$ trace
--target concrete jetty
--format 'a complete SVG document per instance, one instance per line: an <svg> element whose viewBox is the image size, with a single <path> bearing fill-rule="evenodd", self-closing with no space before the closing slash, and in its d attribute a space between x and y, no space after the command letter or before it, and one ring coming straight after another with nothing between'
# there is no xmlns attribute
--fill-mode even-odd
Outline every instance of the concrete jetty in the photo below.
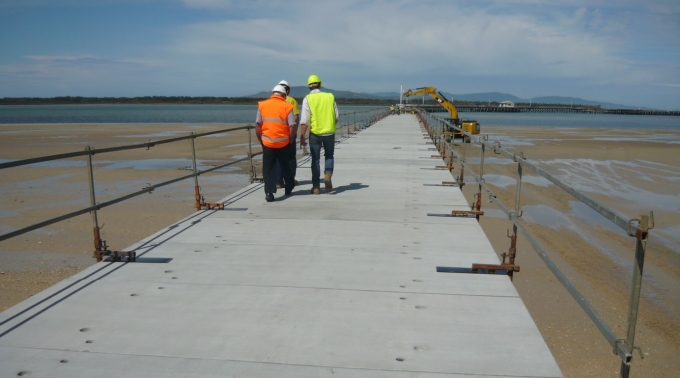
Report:
<svg viewBox="0 0 680 378"><path fill-rule="evenodd" d="M436 267L469 267L474 263L500 263L476 219L428 216L470 209L458 187L436 186L452 179L448 171L434 169L442 163L412 114L390 116L337 144L333 194L311 195L310 159L301 159L294 196L284 197L281 189L274 204L265 202L262 184L255 183L222 200L228 210L200 211L126 249L137 251L138 263L101 262L0 314L0 375L42 377L439 377L562 377L560 370L507 275L437 273Z"/></svg>

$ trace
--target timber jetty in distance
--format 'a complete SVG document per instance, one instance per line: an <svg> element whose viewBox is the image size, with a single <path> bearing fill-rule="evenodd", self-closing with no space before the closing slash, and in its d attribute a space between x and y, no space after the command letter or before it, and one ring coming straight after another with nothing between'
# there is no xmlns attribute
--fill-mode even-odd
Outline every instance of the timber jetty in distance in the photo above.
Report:
<svg viewBox="0 0 680 378"><path fill-rule="evenodd" d="M671 111L642 109L607 109L596 107L576 107L554 106L518 106L512 107L488 106L455 105L458 112L487 112L510 113L577 113L600 114L644 115L655 115L680 116L680 110ZM441 112L445 110L439 104L433 105L424 104L417 106L433 112Z"/></svg>

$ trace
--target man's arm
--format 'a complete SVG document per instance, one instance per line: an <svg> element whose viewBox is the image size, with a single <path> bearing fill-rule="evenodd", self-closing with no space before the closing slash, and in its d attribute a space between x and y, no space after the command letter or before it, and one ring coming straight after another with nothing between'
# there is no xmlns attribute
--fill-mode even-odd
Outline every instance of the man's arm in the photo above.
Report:
<svg viewBox="0 0 680 378"><path fill-rule="evenodd" d="M262 125L263 123L261 115L259 108L258 109L256 115L256 127L255 129L257 138L261 144L262 129Z"/></svg>
<svg viewBox="0 0 680 378"><path fill-rule="evenodd" d="M297 124L295 121L296 118L293 112L293 110L291 110L288 115L287 120L287 122L289 126L289 134L290 142L291 142L295 139L297 130Z"/></svg>
<svg viewBox="0 0 680 378"><path fill-rule="evenodd" d="M337 105L335 101L334 100L334 105L335 117L336 125L339 120L339 113Z"/></svg>
<svg viewBox="0 0 680 378"><path fill-rule="evenodd" d="M296 113L294 116L294 123L295 121L294 128L294 136L297 137L298 133L299 117L298 113L297 115Z"/></svg>
<svg viewBox="0 0 680 378"><path fill-rule="evenodd" d="M301 146L306 146L307 144L305 138L307 132L308 128L307 122L308 124L310 116L310 111L306 96L303 101L300 120L301 124L300 143Z"/></svg>
<svg viewBox="0 0 680 378"><path fill-rule="evenodd" d="M302 146L306 146L307 144L305 138L306 133L308 128L307 124L301 124L300 144Z"/></svg>
<svg viewBox="0 0 680 378"><path fill-rule="evenodd" d="M260 143L262 143L261 139L262 137L262 123L256 123L256 127L255 129L257 138Z"/></svg>

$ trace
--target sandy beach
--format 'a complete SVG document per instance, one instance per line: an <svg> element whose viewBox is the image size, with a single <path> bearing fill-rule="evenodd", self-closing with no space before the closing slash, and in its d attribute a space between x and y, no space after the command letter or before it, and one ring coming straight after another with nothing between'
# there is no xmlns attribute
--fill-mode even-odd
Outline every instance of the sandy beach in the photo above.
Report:
<svg viewBox="0 0 680 378"><path fill-rule="evenodd" d="M680 377L680 272L680 131L628 131L527 127L489 127L482 130L507 149L516 151L595 199L634 219L653 210L655 223L648 242L636 341L645 355L642 361L636 353L631 377ZM549 253L551 257L593 305L621 339L625 337L635 240L542 178L525 172L521 200L526 226ZM513 282L566 377L617 377L620 363L607 342L522 236L518 237L517 264L522 267ZM8 308L94 263L91 216L83 215L0 243L0 311ZM89 205L86 157L3 170L0 188L0 233L4 233ZM83 150L87 146L102 148L234 127L230 124L189 125L185 124L38 124L34 125L0 125L0 161L18 159ZM185 180L99 211L102 236L113 250L121 250L194 212L194 180ZM150 148L93 156L98 202L103 202L159 182L188 174L192 160L189 140ZM196 140L198 165L206 168L244 157L248 150L248 134L242 130ZM249 184L248 162L199 177L200 187L208 202L213 202ZM516 164L488 152L484 169L486 179L500 201L514 208ZM510 247L506 232L512 226L483 193L481 225L499 256ZM463 192L471 203L478 187L468 169ZM467 147L467 160L478 173L479 147ZM453 176L460 175L460 164L454 160Z"/></svg>

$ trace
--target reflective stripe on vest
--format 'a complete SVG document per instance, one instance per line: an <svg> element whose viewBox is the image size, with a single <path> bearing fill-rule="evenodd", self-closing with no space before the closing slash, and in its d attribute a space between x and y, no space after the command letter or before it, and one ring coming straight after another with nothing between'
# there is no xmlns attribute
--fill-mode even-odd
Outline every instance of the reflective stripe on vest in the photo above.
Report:
<svg viewBox="0 0 680 378"><path fill-rule="evenodd" d="M335 115L334 98L333 94L325 92L317 92L315 93L311 93L306 96L310 110L310 132L317 135L334 134L336 130L336 123Z"/></svg>
<svg viewBox="0 0 680 378"><path fill-rule="evenodd" d="M268 99L258 103L258 107L262 121L262 142L264 146L272 148L281 148L287 146L290 141L290 127L288 123L288 116L294 107L285 101L282 97L277 96L273 96Z"/></svg>

